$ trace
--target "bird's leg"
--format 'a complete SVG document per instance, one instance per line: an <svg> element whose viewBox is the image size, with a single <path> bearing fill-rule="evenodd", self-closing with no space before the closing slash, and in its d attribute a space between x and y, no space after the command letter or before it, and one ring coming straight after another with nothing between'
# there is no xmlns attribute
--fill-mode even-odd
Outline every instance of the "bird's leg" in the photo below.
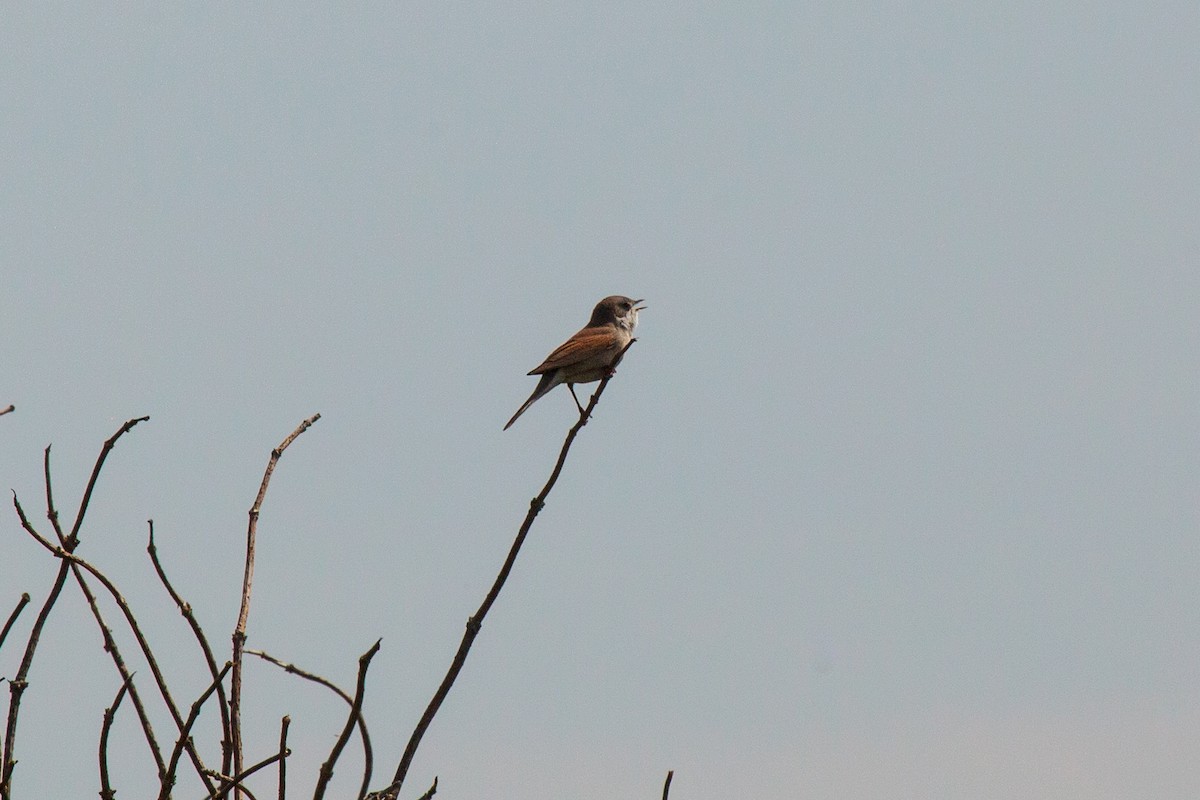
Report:
<svg viewBox="0 0 1200 800"><path fill-rule="evenodd" d="M583 415L586 413L584 407L580 403L575 393L573 388L574 384L568 383L568 387L573 397L581 415Z"/></svg>

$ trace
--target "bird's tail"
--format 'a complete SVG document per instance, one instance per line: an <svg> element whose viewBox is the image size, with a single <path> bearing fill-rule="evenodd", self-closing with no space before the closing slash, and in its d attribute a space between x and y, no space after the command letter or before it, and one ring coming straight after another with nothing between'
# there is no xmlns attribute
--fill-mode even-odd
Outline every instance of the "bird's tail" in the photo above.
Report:
<svg viewBox="0 0 1200 800"><path fill-rule="evenodd" d="M530 396L505 425L503 430L507 430L530 406L557 385L554 379L556 370L542 375L540 380L533 392Z"/></svg>

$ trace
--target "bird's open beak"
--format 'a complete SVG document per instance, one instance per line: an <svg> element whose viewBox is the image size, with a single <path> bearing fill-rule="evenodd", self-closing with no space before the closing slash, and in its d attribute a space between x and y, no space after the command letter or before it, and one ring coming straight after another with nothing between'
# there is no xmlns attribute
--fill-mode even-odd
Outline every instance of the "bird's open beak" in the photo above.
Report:
<svg viewBox="0 0 1200 800"><path fill-rule="evenodd" d="M644 310L648 307L646 306L639 306L638 304L644 302L644 299L634 300L635 309L633 309L637 311Z"/></svg>

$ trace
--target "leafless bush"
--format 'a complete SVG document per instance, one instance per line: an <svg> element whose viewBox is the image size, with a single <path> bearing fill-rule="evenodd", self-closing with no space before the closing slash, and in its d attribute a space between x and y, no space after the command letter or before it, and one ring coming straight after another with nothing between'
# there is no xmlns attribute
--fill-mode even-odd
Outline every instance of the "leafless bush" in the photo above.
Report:
<svg viewBox="0 0 1200 800"><path fill-rule="evenodd" d="M444 677L411 734L388 785L369 793L375 758L363 712L368 668L381 647L378 641L358 658L357 682L352 693L317 675L262 651L246 648L246 629L251 605L257 524L270 479L285 450L320 418L319 414L305 420L271 452L259 489L249 512L241 603L229 660L219 664L204 628L171 582L156 550L153 520L149 521L147 554L155 574L186 621L210 680L204 691L185 708L179 704L133 609L106 573L76 553L90 501L106 459L121 438L148 417L129 419L102 447L69 529L63 528L54 499L49 446L43 458L46 515L52 535L44 535L31 521L15 493L12 502L22 529L60 562L58 572L27 638L17 674L9 680L9 704L0 747L0 800L17 800L14 785L21 703L44 627L69 578L82 592L122 684L104 714L99 733L97 755L101 799L112 800L115 796L108 760L108 743L113 722L127 697L136 714L159 780L158 800L170 798L182 771L193 774L211 800L230 797L257 800L244 783L249 777L269 768L276 772L276 797L287 798L289 716L281 718L278 741L269 748L247 747L242 738L244 656L253 655L301 678L324 686L347 703L347 718L311 789L314 800L324 799L338 759L356 734L363 752L363 773L357 795L358 800L396 800L422 738L460 673L485 618L504 585L530 529L560 475L573 442L590 417L611 377L604 378L566 437L548 480L532 502L505 560L483 601L467 622L461 642ZM112 597L150 670L153 687L144 696L145 686L130 671L96 597L97 588ZM220 722L220 741L203 746L195 741L191 732L205 710L215 705ZM172 731L161 741L147 711L147 703L161 703L170 716ZM24 592L0 630L0 649L31 596ZM437 791L437 778L420 798L427 800ZM248 764L247 751L267 752ZM672 774L668 773L662 796L667 800Z"/></svg>

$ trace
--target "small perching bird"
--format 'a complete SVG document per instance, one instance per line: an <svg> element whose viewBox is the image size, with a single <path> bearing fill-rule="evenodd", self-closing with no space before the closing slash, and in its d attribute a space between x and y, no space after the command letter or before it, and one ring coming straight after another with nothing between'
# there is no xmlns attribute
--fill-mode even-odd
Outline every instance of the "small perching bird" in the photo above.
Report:
<svg viewBox="0 0 1200 800"><path fill-rule="evenodd" d="M541 379L531 395L504 427L505 431L535 402L559 384L566 383L582 414L583 408L574 392L573 384L597 381L612 374L615 365L613 361L629 343L638 320L638 312L647 307L637 305L644 301L615 295L604 298L595 306L588 324L556 349L537 367L530 371L528 375L541 375Z"/></svg>

